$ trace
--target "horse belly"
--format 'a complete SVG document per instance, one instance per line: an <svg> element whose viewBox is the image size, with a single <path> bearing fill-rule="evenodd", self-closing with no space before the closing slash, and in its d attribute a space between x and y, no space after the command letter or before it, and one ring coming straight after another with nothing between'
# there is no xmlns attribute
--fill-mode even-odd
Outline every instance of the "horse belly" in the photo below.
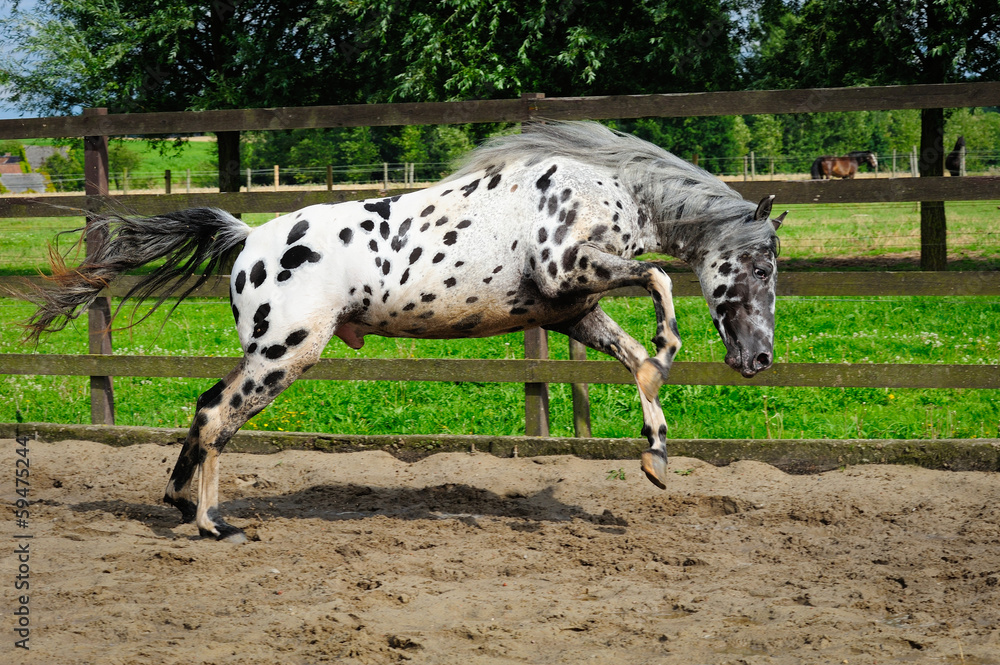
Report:
<svg viewBox="0 0 1000 665"><path fill-rule="evenodd" d="M376 293L371 305L363 308L352 319L352 324L359 335L374 334L390 337L448 338L484 337L537 325L527 308L517 309L522 279L520 266L510 268L506 276L502 264L492 265L458 259L445 266L422 273L410 289L386 289ZM501 266L500 272L492 272Z"/></svg>

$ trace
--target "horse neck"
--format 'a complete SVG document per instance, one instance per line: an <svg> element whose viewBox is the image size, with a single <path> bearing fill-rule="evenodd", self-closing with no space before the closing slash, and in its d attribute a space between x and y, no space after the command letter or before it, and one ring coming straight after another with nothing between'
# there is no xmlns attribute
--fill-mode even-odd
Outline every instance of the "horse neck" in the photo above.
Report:
<svg viewBox="0 0 1000 665"><path fill-rule="evenodd" d="M700 263L711 238L719 234L720 222L701 215L683 216L679 219L669 220L662 220L656 224L658 238L659 252L668 254L693 265Z"/></svg>
<svg viewBox="0 0 1000 665"><path fill-rule="evenodd" d="M700 200L681 200L674 208L667 208L654 213L651 218L655 220L656 243L658 250L694 265L701 262L711 249L732 242L733 238L740 233L739 226L754 212L754 206L738 197L733 198L711 195ZM647 244L648 252L651 246Z"/></svg>
<svg viewBox="0 0 1000 665"><path fill-rule="evenodd" d="M694 261L706 245L727 234L729 220L741 220L753 212L754 207L735 195L730 198L728 188L694 190L689 184L670 188L665 191L657 187L658 173L649 173L640 179L623 182L633 194L639 206L640 216L650 220L643 227L643 246L646 252L665 253L690 263Z"/></svg>

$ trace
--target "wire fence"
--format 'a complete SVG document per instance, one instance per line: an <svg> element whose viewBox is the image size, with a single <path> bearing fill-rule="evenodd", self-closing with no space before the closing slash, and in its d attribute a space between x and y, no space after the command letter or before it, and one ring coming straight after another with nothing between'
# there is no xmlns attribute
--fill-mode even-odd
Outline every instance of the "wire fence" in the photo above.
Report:
<svg viewBox="0 0 1000 665"><path fill-rule="evenodd" d="M241 188L245 191L268 188L308 187L381 186L435 182L451 172L454 165L446 162L379 162L367 164L344 164L324 166L291 167L279 165L263 168L246 168L241 170ZM691 154L682 156L723 178L753 180L782 179L809 179L811 165L816 156L772 155L751 153L740 157L714 157ZM172 190L176 192L218 190L219 176L217 169L181 169L165 171L145 171L112 170L109 175L110 188L117 193ZM912 177L916 175L916 152L910 151L877 155L879 165L874 169L864 164L858 172L858 177ZM1000 175L1000 151L970 151L966 153L967 174L972 175ZM83 191L85 179L82 173L61 174L40 171L47 179L46 190L58 192ZM29 189L20 191L17 186L5 180L6 193L21 194L42 193Z"/></svg>
<svg viewBox="0 0 1000 665"><path fill-rule="evenodd" d="M313 186L318 187L326 186L389 185L424 183L438 180L450 172L450 164L442 162L408 163L387 163L383 163L298 167L275 167L241 170L241 189L248 191L279 187ZM185 169L158 171L109 171L109 186L114 192L131 193L146 190L160 191L169 188L175 192L206 190L217 190L219 181L218 171ZM45 174L48 181L47 190L62 192L84 190L85 177L81 174L62 175ZM14 191L11 193L39 193ZM9 184L8 189L15 189Z"/></svg>

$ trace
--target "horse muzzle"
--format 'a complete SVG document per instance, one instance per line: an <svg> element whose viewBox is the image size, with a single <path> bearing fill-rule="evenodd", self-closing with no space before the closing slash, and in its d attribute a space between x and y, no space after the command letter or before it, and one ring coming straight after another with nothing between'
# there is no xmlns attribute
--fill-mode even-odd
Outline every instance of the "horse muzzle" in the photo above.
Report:
<svg viewBox="0 0 1000 665"><path fill-rule="evenodd" d="M768 368L773 364L773 355L771 351L767 350L750 351L737 347L736 349L730 350L725 359L726 364L736 371L740 372L744 378L751 378L759 372Z"/></svg>

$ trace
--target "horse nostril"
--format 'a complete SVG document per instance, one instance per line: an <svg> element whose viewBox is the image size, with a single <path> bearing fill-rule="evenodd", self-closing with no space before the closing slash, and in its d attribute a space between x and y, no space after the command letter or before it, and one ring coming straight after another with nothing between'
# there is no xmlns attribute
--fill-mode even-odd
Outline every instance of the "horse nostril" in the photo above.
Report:
<svg viewBox="0 0 1000 665"><path fill-rule="evenodd" d="M756 360L759 365L763 368L768 368L771 364L771 356L767 353L762 353L757 356Z"/></svg>

